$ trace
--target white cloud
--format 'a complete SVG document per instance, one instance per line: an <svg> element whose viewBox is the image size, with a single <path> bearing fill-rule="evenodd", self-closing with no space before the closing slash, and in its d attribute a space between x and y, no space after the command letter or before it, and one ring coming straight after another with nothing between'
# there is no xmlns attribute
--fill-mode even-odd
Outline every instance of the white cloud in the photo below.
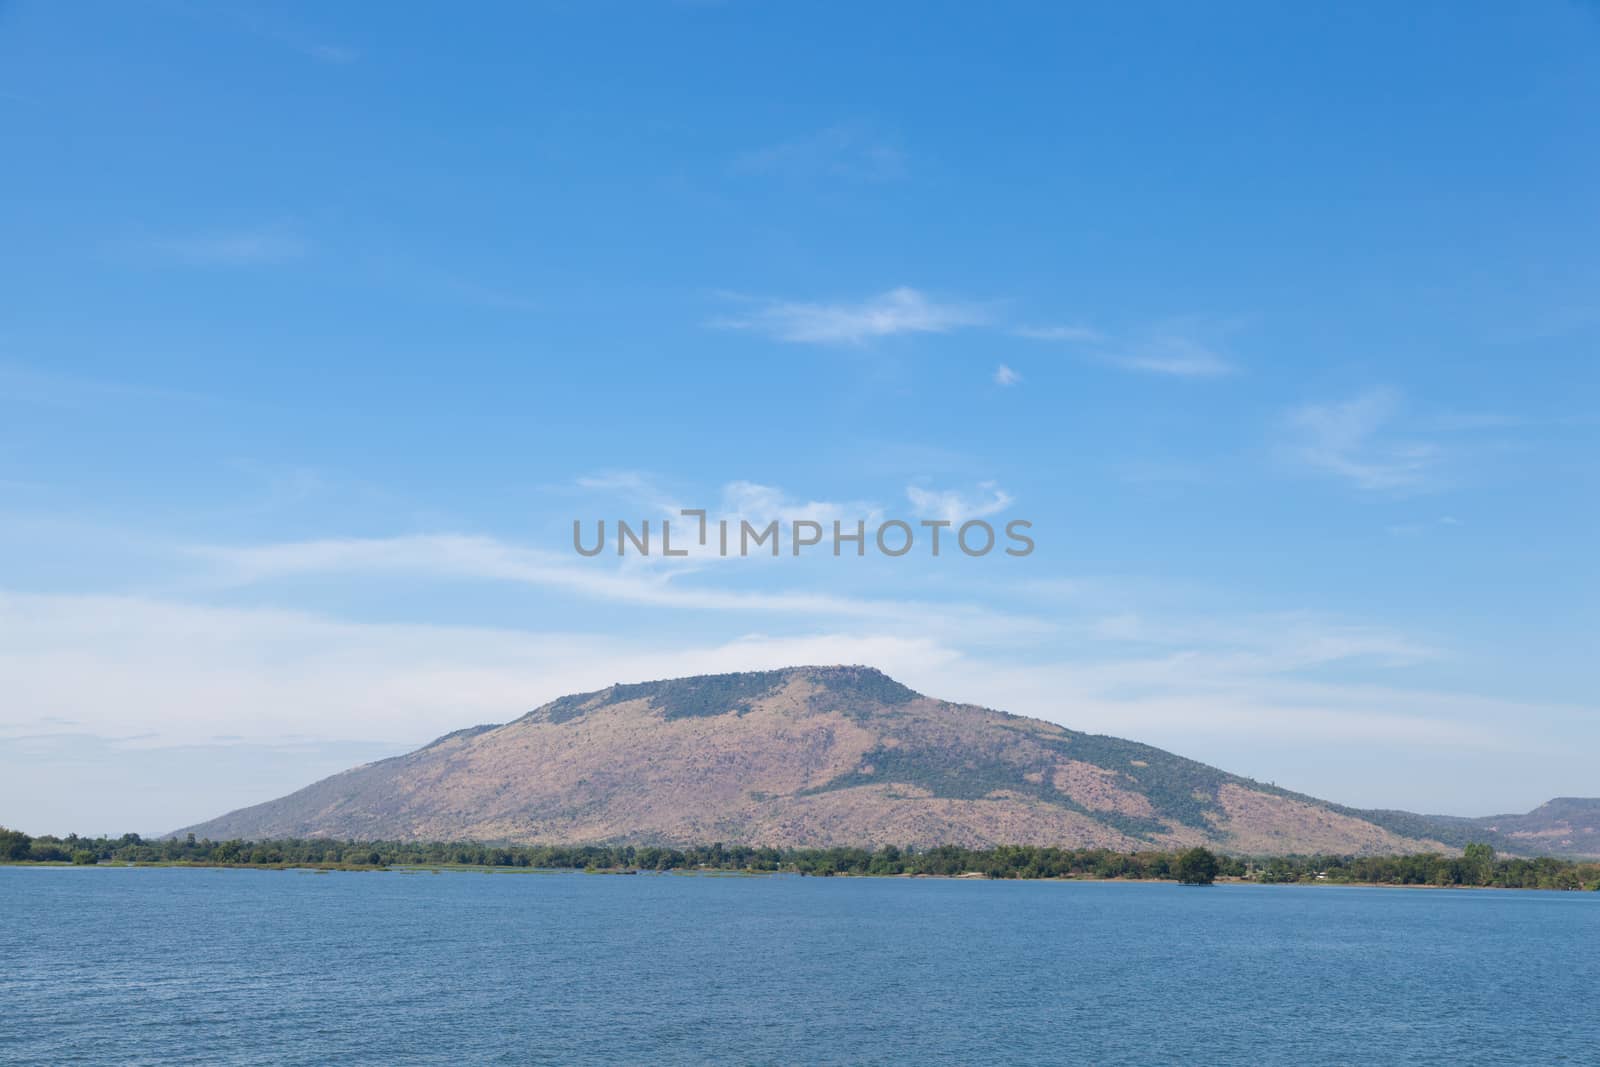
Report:
<svg viewBox="0 0 1600 1067"><path fill-rule="evenodd" d="M1116 338L1094 329L1078 326L1019 327L1011 332L1017 336L1035 340L1074 345L1096 361L1125 370L1184 378L1203 378L1224 376L1235 372L1235 366L1214 349L1186 333L1171 329L1152 330L1127 338Z"/></svg>
<svg viewBox="0 0 1600 1067"><path fill-rule="evenodd" d="M718 521L727 521L731 530L739 531L741 522L747 521L760 530L775 521L779 523L780 554L791 549L792 523L799 521L817 522L828 532L836 520L846 529L854 531L857 521L865 522L870 530L882 519L882 507L869 501L843 502L796 499L780 488L740 479L723 485L716 501L684 499L661 487L651 475L637 471L616 471L577 479L579 487L590 491L615 493L642 511L638 519L657 518L670 522L674 531L673 551L687 550L688 557L669 559L659 555L638 558L639 564L681 567L698 562L741 559L737 554L722 557L718 541L711 532ZM699 517L682 515L689 508L706 511L707 542L699 544ZM685 541L686 532L693 531L694 537Z"/></svg>
<svg viewBox="0 0 1600 1067"><path fill-rule="evenodd" d="M733 162L736 171L748 174L777 175L807 179L828 178L880 182L905 177L905 154L888 138L861 124L848 123L832 126L812 134L741 154Z"/></svg>
<svg viewBox="0 0 1600 1067"><path fill-rule="evenodd" d="M1124 369L1169 376L1193 378L1217 377L1233 373L1236 367L1212 349L1190 338L1173 335L1161 335L1126 347L1122 350L1105 352L1101 356L1106 362Z"/></svg>
<svg viewBox="0 0 1600 1067"><path fill-rule="evenodd" d="M362 55L357 49L328 40L311 28L286 21L281 12L269 13L240 9L214 11L251 33L322 63L342 65L356 62Z"/></svg>
<svg viewBox="0 0 1600 1067"><path fill-rule="evenodd" d="M590 475L581 476L576 479L577 486L585 489L602 490L623 490L636 491L651 485L650 476L641 471L627 470L612 470Z"/></svg>
<svg viewBox="0 0 1600 1067"><path fill-rule="evenodd" d="M576 479L576 487L590 492L616 494L636 503L640 503L654 511L664 511L675 515L680 505L670 500L651 475L643 471L627 470L611 470L589 475L581 476Z"/></svg>
<svg viewBox="0 0 1600 1067"><path fill-rule="evenodd" d="M1016 336L1035 340L1061 342L1083 342L1088 343L1104 341L1107 337L1100 331L1089 327L1066 325L1052 326L1024 326L1015 328L1012 332Z"/></svg>
<svg viewBox="0 0 1600 1067"><path fill-rule="evenodd" d="M1461 521L1455 517L1446 515L1439 517L1431 522L1423 521L1414 521L1392 524L1386 527L1387 532L1392 535L1409 537L1418 536L1440 527L1452 527L1461 525Z"/></svg>
<svg viewBox="0 0 1600 1067"><path fill-rule="evenodd" d="M1373 650L1373 637L1322 637L1307 623L1298 639L1259 635L1268 644L1252 655L1195 648L1128 659L1004 665L983 660L939 638L864 630L662 643L661 638L355 621L275 609L221 608L145 598L0 593L0 674L11 697L0 720L4 736L60 731L62 720L85 732L130 738L135 747L228 737L253 742L325 741L352 737L415 743L481 721L505 721L553 697L623 681L834 662L873 664L926 693L1000 707L1084 728L1117 728L1123 734L1154 723L1180 722L1193 731L1295 730L1294 706L1326 710L1344 705L1361 713L1353 724L1315 716L1312 736L1445 738L1465 745L1482 738L1482 727L1451 724L1446 697L1298 680L1285 673ZM1427 709L1429 724L1378 712L1385 705ZM1502 706L1465 697L1450 697L1465 705Z"/></svg>
<svg viewBox="0 0 1600 1067"><path fill-rule="evenodd" d="M204 395L170 387L44 372L19 364L0 362L0 400L52 407L79 408L114 405L124 413L130 405L166 402L196 402L209 400Z"/></svg>
<svg viewBox="0 0 1600 1067"><path fill-rule="evenodd" d="M991 481L979 483L976 493L969 495L956 490L934 490L915 485L906 486L906 495L919 518L942 519L957 525L967 521L999 513L1013 504L1015 498Z"/></svg>
<svg viewBox="0 0 1600 1067"><path fill-rule="evenodd" d="M1161 661L1175 668L1170 680L1202 683L1210 675L1280 675L1334 664L1355 662L1387 668L1405 667L1440 658L1442 653L1426 643L1388 629L1324 618L1308 612L1286 612L1232 617L1188 616L1168 613L1153 618L1126 607L1090 620L1084 629L1093 638L1165 651L1159 660L1145 661L1149 667Z"/></svg>
<svg viewBox="0 0 1600 1067"><path fill-rule="evenodd" d="M16 736L71 728L147 745L227 738L266 743L363 738L416 742L477 722L505 721L554 696L626 681L813 663L864 663L877 666L923 691L1094 729L1181 720L1189 730L1226 732L1264 726L1270 704L1276 730L1297 732L1290 708L1352 706L1365 716L1344 732L1348 738L1404 735L1471 743L1482 730L1450 723L1445 697L1297 680L1290 672L1359 656L1387 657L1394 651L1384 635L1319 630L1312 620L1287 620L1297 633L1284 637L1285 619L1262 619L1258 628L1220 629L1247 649L1208 646L1210 633L1149 633L1150 640L1181 642L1153 655L1076 662L994 663L933 636L857 630L790 636L752 634L727 641L684 641L458 626L354 622L304 612L206 606L145 598L0 593L0 675L11 698L0 721L0 735ZM1431 726L1419 727L1405 716L1373 733L1376 711L1383 705L1428 708ZM1255 714L1215 714L1216 706L1231 697ZM1318 719L1314 735L1338 734L1338 723Z"/></svg>
<svg viewBox="0 0 1600 1067"><path fill-rule="evenodd" d="M942 333L986 323L988 316L976 306L936 301L914 288L900 287L858 303L815 303L774 301L763 303L747 314L724 317L711 322L716 327L758 332L786 342L822 344L860 344L877 338L916 333Z"/></svg>
<svg viewBox="0 0 1600 1067"><path fill-rule="evenodd" d="M291 230L280 226L227 231L214 231L185 235L150 238L143 242L143 249L156 256L191 265L244 266L282 263L302 258L309 250L309 242Z"/></svg>
<svg viewBox="0 0 1600 1067"><path fill-rule="evenodd" d="M986 307L967 303L934 300L914 288L900 287L858 303L841 302L825 303L782 301L757 302L751 312L712 319L709 324L716 328L750 330L788 342L822 344L862 344L874 338L917 333L946 333L960 328L985 327L1027 339L1073 346L1088 359L1124 370L1180 378L1214 378L1236 373L1237 367L1214 348L1176 327L1151 330L1126 338L1117 338L1090 327L1071 325L1005 327ZM1003 364L995 375L996 384L1009 385L1021 379L1012 369ZM731 299L748 299L725 293Z"/></svg>
<svg viewBox="0 0 1600 1067"><path fill-rule="evenodd" d="M719 514L735 523L747 520L756 525L763 525L775 520L786 526L796 521L810 521L819 523L830 529L833 522L838 521L853 528L857 520L865 521L870 528L880 520L882 508L867 502L845 502L802 500L791 497L780 488L747 481L733 481L724 486Z"/></svg>
<svg viewBox="0 0 1600 1067"><path fill-rule="evenodd" d="M299 50L309 57L328 63L341 65L353 63L360 58L360 52L347 46L325 43L311 43L299 46Z"/></svg>
<svg viewBox="0 0 1600 1067"><path fill-rule="evenodd" d="M505 721L554 696L627 681L818 662L937 663L950 656L932 637L864 634L697 642L477 627L351 622L303 612L250 608L224 608L145 598L0 593L0 675L9 698L0 713L0 737L60 731L64 719L76 730L111 736L139 735L136 744L154 745L229 737L244 741L275 742L361 738L418 742L478 722Z"/></svg>
<svg viewBox="0 0 1600 1067"><path fill-rule="evenodd" d="M1490 752L1509 777L1535 773L1555 791L1589 770L1580 753L1561 763L1559 783L1530 723L1547 723L1543 736L1584 737L1583 709L1517 704L1461 694L1323 681L1295 673L1355 657L1378 662L1415 654L1404 639L1300 616L1173 622L1130 615L1105 621L1110 640L1149 642L1149 653L1074 660L1093 649L1078 642L1031 661L1017 661L1012 648L976 652L962 636L849 628L824 634L762 635L717 640L347 621L304 612L208 606L137 597L0 594L0 806L10 821L38 829L53 800L33 795L9 765L34 759L32 740L47 735L101 745L114 738L121 762L172 765L168 745L311 745L362 739L375 757L471 724L507 721L547 699L616 682L816 663L866 663L932 696L975 703L1202 755L1208 747L1227 769L1245 769L1227 755L1271 739L1294 745L1346 745L1364 761L1396 764L1443 749ZM99 810L115 801L127 828L161 829L306 785L311 768L283 760L247 787L167 773L161 797L99 795ZM1381 798L1381 782L1350 780L1324 749L1322 795L1350 801L1354 787ZM93 779L77 784L78 793L94 794Z"/></svg>
<svg viewBox="0 0 1600 1067"><path fill-rule="evenodd" d="M485 579L545 587L588 599L683 610L837 620L871 620L931 633L980 627L987 638L1002 640L1022 634L1048 632L1052 627L1038 619L996 611L972 604L861 598L807 590L741 591L676 580L673 572L571 557L513 545L492 538L446 534L364 539L330 539L249 546L204 546L190 551L218 568L212 580L225 588L308 574L404 573L462 579Z"/></svg>
<svg viewBox="0 0 1600 1067"><path fill-rule="evenodd" d="M1525 425L1527 421L1524 417L1498 413L1484 412L1447 412L1429 419L1426 424L1430 428L1445 432L1508 429Z"/></svg>
<svg viewBox="0 0 1600 1067"><path fill-rule="evenodd" d="M1347 401L1300 407L1290 411L1285 421L1290 435L1289 452L1296 460L1315 470L1337 476L1364 490L1399 490L1423 487L1432 479L1442 458L1441 448L1430 442L1397 438L1388 433L1403 407L1402 394L1391 388L1373 388Z"/></svg>

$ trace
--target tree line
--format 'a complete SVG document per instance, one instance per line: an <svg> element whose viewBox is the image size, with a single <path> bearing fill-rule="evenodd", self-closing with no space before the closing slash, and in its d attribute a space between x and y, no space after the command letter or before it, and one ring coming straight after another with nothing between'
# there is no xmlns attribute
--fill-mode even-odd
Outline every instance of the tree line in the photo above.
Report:
<svg viewBox="0 0 1600 1067"><path fill-rule="evenodd" d="M694 871L784 872L813 876L979 875L999 879L1083 878L1165 880L1207 883L1217 878L1269 883L1322 883L1600 890L1600 862L1499 856L1486 844L1469 844L1462 855L1421 854L1365 857L1310 855L1258 857L1219 855L1207 850L1117 852L1105 849L1014 846L974 849L961 846L795 849L716 844L679 848L642 845L500 845L452 842L345 841L325 839L211 840L191 835L151 840L129 833L117 838L31 836L0 827L0 862L166 864L376 869L394 866L463 866L611 871Z"/></svg>

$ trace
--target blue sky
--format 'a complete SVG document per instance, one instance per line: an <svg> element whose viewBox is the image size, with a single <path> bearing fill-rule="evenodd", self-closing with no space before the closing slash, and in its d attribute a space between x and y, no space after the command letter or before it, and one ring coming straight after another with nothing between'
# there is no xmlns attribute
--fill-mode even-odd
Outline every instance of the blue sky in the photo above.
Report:
<svg viewBox="0 0 1600 1067"><path fill-rule="evenodd" d="M449 19L419 6L12 4L0 6L0 686L0 821L35 832L157 831L279 794L334 770L611 681L820 661L872 662L921 690L1152 742L1242 773L1352 804L1483 814L1599 790L1596 682L1600 283L1600 11L1593 4L1144 7L657 4L485 6ZM573 519L664 517L682 506L748 516L1029 519L1039 548L1026 559L586 560L570 551Z"/></svg>

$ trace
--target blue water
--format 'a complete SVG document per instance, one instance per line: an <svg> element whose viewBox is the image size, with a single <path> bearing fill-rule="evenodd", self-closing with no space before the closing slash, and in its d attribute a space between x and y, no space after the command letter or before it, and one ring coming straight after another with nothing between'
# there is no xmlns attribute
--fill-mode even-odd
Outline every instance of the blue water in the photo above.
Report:
<svg viewBox="0 0 1600 1067"><path fill-rule="evenodd" d="M0 1061L7 1064L944 1063L1236 1064L1431 1063L1600 1063L1600 894L1121 884L509 873L333 873L162 869L0 868Z"/></svg>

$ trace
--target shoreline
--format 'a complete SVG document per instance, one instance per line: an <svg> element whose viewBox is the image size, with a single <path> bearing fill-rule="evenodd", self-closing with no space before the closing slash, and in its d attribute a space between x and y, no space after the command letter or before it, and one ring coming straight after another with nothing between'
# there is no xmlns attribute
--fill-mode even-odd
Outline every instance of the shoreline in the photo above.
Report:
<svg viewBox="0 0 1600 1067"><path fill-rule="evenodd" d="M1183 885L1175 879L1099 877L1071 875L1029 878L993 878L982 872L955 874L838 872L830 874L814 874L793 870L766 871L743 868L677 868L665 870L626 868L529 867L469 864L406 864L380 865L288 862L273 864L173 861L74 863L70 861L28 861L0 861L0 867L55 869L171 869L335 872L356 873L438 874L455 873L629 876L740 877L769 877L991 882L1005 883L1022 882L1145 885ZM1215 886L1349 888L1452 891L1488 890L1510 892L1600 893L1600 886L1563 888L1453 884L1448 885L1320 879L1267 882L1228 876L1192 888L1207 888Z"/></svg>

